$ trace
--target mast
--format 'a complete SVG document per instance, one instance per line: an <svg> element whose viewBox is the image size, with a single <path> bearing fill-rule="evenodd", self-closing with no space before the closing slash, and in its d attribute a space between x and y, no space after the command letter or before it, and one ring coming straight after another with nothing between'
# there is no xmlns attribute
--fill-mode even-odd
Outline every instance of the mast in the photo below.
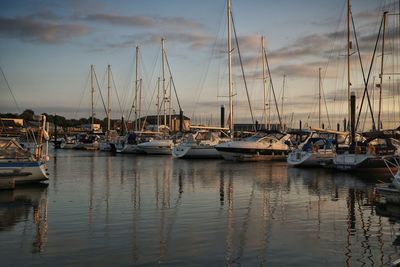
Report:
<svg viewBox="0 0 400 267"><path fill-rule="evenodd" d="M95 66L91 65L91 118L91 130L93 130L94 118L94 67Z"/></svg>
<svg viewBox="0 0 400 267"><path fill-rule="evenodd" d="M319 104L318 120L318 127L321 128L321 68L319 68L319 102L318 100Z"/></svg>
<svg viewBox="0 0 400 267"><path fill-rule="evenodd" d="M164 114L163 112L164 120L164 125L166 125L166 107L165 103L167 96L166 82L165 77L165 56L164 43L165 39L163 38L161 39L162 53L162 73L163 91L163 100Z"/></svg>
<svg viewBox="0 0 400 267"><path fill-rule="evenodd" d="M230 114L228 118L228 127L230 131L230 136L233 140L234 133L233 124L233 103L232 96L233 98L232 81L232 50L231 29L231 4L230 0L227 0L227 20L228 34L227 38L228 44L228 60L229 76L228 80L229 86L229 110Z"/></svg>
<svg viewBox="0 0 400 267"><path fill-rule="evenodd" d="M380 79L379 94L379 102L378 121L378 131L382 130L381 129L382 122L381 119L382 101L382 97L383 79L384 59L385 38L386 25L387 11L384 12L383 23L383 29L382 42L382 46L381 67Z"/></svg>
<svg viewBox="0 0 400 267"><path fill-rule="evenodd" d="M266 109L267 105L266 103L267 91L266 80L265 65L265 61L264 57L262 56L262 70L263 88L264 92L263 99L263 113L265 129L267 129L267 116ZM264 47L264 36L261 36L262 50L262 55L263 55Z"/></svg>
<svg viewBox="0 0 400 267"><path fill-rule="evenodd" d="M282 121L284 117L284 116L283 113L284 115L283 110L284 112L283 106L284 108L284 98L285 84L286 76L284 73L283 78L282 93L282 100L281 107L281 111ZM282 126L284 126L283 124ZM283 130L282 128L281 130Z"/></svg>
<svg viewBox="0 0 400 267"><path fill-rule="evenodd" d="M351 116L351 103L350 90L351 85L350 78L350 51L351 47L350 34L350 28L351 10L351 6L350 1L352 0L348 0L347 17L347 92L348 90L347 94L348 98L347 97L348 103L348 122L350 122Z"/></svg>
<svg viewBox="0 0 400 267"><path fill-rule="evenodd" d="M142 83L143 81L141 77L139 80L139 87L138 92L139 90L138 95L139 95L138 102L138 112L139 124L139 128L141 131L144 126L143 124L142 126L141 113L141 102L142 96L141 98L142 94ZM144 124L144 121L143 122Z"/></svg>
<svg viewBox="0 0 400 267"><path fill-rule="evenodd" d="M138 60L139 52L139 46L136 46L136 50L135 67L135 101L134 105L135 121L135 129L137 132L138 128L138 85L139 81L138 76L138 72L139 58Z"/></svg>
<svg viewBox="0 0 400 267"><path fill-rule="evenodd" d="M111 80L110 78L111 70L110 64L108 64L108 92L107 109L107 131L110 131L110 114L111 110L110 106L111 92L110 94Z"/></svg>
<svg viewBox="0 0 400 267"><path fill-rule="evenodd" d="M169 125L168 125L171 130L172 130L172 116L171 118L172 110L172 77L170 77L169 86L169 96L168 101L169 105L168 109L169 115ZM175 130L175 124L174 126L174 132Z"/></svg>
<svg viewBox="0 0 400 267"><path fill-rule="evenodd" d="M160 113L160 77L158 77L157 86L157 129L159 128L160 122L160 115L159 117Z"/></svg>

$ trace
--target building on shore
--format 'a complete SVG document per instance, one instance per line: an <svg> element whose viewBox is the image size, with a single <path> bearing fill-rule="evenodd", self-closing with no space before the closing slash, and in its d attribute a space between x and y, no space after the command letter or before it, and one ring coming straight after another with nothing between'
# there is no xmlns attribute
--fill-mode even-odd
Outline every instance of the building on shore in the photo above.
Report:
<svg viewBox="0 0 400 267"><path fill-rule="evenodd" d="M142 117L136 121L124 121L124 131L134 131L137 124L138 130L153 130L158 125L164 125L164 124L168 126L172 132L176 132L180 131L180 118L179 114L175 114L170 116L168 114L166 117L166 123L164 123L164 115L151 115ZM188 131L190 126L190 118L183 115L183 124L182 122L183 131ZM114 123L114 127L117 131L122 129L122 120L116 120ZM171 123L169 122L171 117Z"/></svg>

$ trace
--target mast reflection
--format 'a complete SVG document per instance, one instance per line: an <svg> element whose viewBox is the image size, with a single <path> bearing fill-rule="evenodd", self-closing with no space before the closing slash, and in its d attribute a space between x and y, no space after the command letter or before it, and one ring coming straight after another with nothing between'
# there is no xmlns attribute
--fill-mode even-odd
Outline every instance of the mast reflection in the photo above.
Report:
<svg viewBox="0 0 400 267"><path fill-rule="evenodd" d="M48 211L47 188L47 183L34 186L21 186L13 190L1 192L0 197L0 232L5 231L13 231L15 226L21 223L25 224L30 222L34 224L34 228L25 228L23 234L23 241L27 238L24 236L28 234L30 229L34 229L34 237L32 242L31 253L39 253L43 251L47 240L48 224ZM29 214L32 214L32 220L29 219Z"/></svg>
<svg viewBox="0 0 400 267"><path fill-rule="evenodd" d="M231 170L229 173L227 192L227 204L228 202L227 211L227 217L226 238L226 254L225 261L227 266L231 266L232 262L233 246L233 197L233 176Z"/></svg>

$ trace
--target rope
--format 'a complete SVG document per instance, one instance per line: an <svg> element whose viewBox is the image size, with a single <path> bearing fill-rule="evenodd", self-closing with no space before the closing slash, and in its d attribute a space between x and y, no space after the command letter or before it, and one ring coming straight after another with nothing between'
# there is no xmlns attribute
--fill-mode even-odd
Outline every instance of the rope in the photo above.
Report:
<svg viewBox="0 0 400 267"><path fill-rule="evenodd" d="M268 75L270 79L271 88L272 90L274 99L277 112L277 117L278 115L279 123L282 130L282 122L281 117L279 112L279 108L277 102L274 88L272 80L272 78L271 74L268 60L267 56L266 49L264 49L264 55L266 62L267 69L268 71Z"/></svg>
<svg viewBox="0 0 400 267"><path fill-rule="evenodd" d="M148 115L147 117L150 107L150 105L148 105L148 107L146 111L146 115L144 121L142 125L141 130L142 132L144 129L144 127L146 123L147 119ZM155 94L155 92L158 88L158 84L156 84L156 86L154 90L153 89L153 93L151 98L150 103L152 102ZM159 115L157 112L157 116ZM159 130L158 128L157 131Z"/></svg>
<svg viewBox="0 0 400 267"><path fill-rule="evenodd" d="M100 87L98 81L96 73L94 69L93 68L94 74L94 78L95 76L96 83L98 87L99 93L100 94L103 106L106 113L108 116L108 112L103 98Z"/></svg>
<svg viewBox="0 0 400 267"><path fill-rule="evenodd" d="M6 83L7 87L8 88L13 99L18 111L18 113L21 113L21 110L19 106L13 93L6 77L2 68L0 66L0 70L2 74L2 76L3 76Z"/></svg>
<svg viewBox="0 0 400 267"><path fill-rule="evenodd" d="M115 92L119 106L120 110L120 113L123 114L123 112L120 100L118 93L118 90L117 90L114 78L112 71L110 71L111 73L111 77L113 84Z"/></svg>
<svg viewBox="0 0 400 267"><path fill-rule="evenodd" d="M90 76L90 70L89 72L86 79L85 84L82 91L81 97L80 97L78 106L74 114L74 118L78 117L77 116L78 111L80 108L82 101L84 98L84 97L86 90L89 80Z"/></svg>
<svg viewBox="0 0 400 267"><path fill-rule="evenodd" d="M171 70L167 56L166 54L165 57L168 69L170 76L171 82L174 90L178 105L180 110L182 110L179 99L177 93L174 81L173 79Z"/></svg>
<svg viewBox="0 0 400 267"><path fill-rule="evenodd" d="M210 68L212 60L215 56L218 39L219 34L220 36L222 22L224 16L221 16L219 24L218 31L214 39L214 41L211 50L210 56L206 65L205 66L205 70L200 78L196 92L198 92L196 96L192 113L192 119L194 119L194 115L197 109L197 106L205 86L206 79L208 75ZM225 1L225 5L222 10L224 14L226 8L226 3ZM218 85L217 83L217 88L219 88ZM217 94L218 96L218 91Z"/></svg>
<svg viewBox="0 0 400 267"><path fill-rule="evenodd" d="M365 95L367 96L368 104L371 113L372 125L372 126L375 131L375 122L372 108L368 91L368 84L370 76L370 72L369 71L367 79L365 78L365 74L363 66L362 61L361 55L359 47L357 35L354 21L352 12L350 12L354 34L357 49L361 68L364 84L365 87L361 104L357 120L355 129L356 131L359 123L360 114L361 116L364 101ZM379 39L379 34L378 37ZM372 66L372 61L371 64Z"/></svg>
<svg viewBox="0 0 400 267"><path fill-rule="evenodd" d="M365 84L364 92L361 104L360 111L357 118L356 126L355 128L357 129L359 123L359 119L361 114L361 111L363 104L366 93L368 96L368 100L371 112L371 115L373 123L373 128L375 131L376 127L375 122L374 120L372 108L369 97L367 88L373 64L373 60L374 62L377 47L381 32L383 24L383 17L380 25L378 34L372 58L367 78L367 82ZM358 48L358 43L357 46Z"/></svg>
<svg viewBox="0 0 400 267"><path fill-rule="evenodd" d="M236 29L234 21L232 11L231 14L231 19L234 32L235 36L236 45L237 47L240 64L243 78L244 84L246 91L247 99L249 107L252 120L252 123L255 131L257 131L255 123L252 109L250 99L248 90L247 83L244 71L242 59L240 51L239 44L237 36Z"/></svg>

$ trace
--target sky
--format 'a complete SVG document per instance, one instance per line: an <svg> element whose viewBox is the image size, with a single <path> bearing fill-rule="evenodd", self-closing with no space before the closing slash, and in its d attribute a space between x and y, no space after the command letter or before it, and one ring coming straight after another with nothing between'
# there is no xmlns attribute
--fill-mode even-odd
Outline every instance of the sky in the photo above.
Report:
<svg viewBox="0 0 400 267"><path fill-rule="evenodd" d="M165 50L181 106L185 114L197 122L215 124L219 122L219 110L221 105L228 106L228 89L226 0L146 0L119 0L111 1L89 0L22 0L18 1L6 0L0 2L0 65L6 78L0 76L0 112L19 113L26 109L60 115L70 118L89 117L91 104L89 75L90 65L94 66L101 93L106 103L107 87L106 67L110 63L112 72L111 115L113 119L128 115L134 99L135 69L135 47L139 46L139 75L142 80L142 94L141 115L156 113L157 78L162 76L160 39L165 37ZM332 128L346 116L347 79L346 68L346 1L286 0L279 1L261 0L231 0L232 12L239 45L239 49L234 45L233 53L234 121L239 122L251 122L250 101L254 118L263 123L264 90L262 80L261 35L266 38L265 43L276 97L284 122L291 125L300 119L315 126L318 109L318 69L321 68L321 84L326 105L322 106L324 123L330 124ZM399 0L352 0L351 5L364 68L368 71L383 12L399 13ZM399 72L399 17L393 15L388 18L385 69L393 73ZM395 124L399 118L395 109L399 106L399 76L384 76L384 110L387 115L386 120ZM363 84L358 56L353 38L353 47L351 61L351 84L360 102ZM94 97L96 116L102 118L106 116L101 99L100 92L96 85ZM272 122L277 120L276 107L268 100L274 98L269 84L266 100ZM374 76L378 84L381 51L378 51L371 73L371 85ZM238 54L240 49L250 102L247 99ZM175 112L180 110L173 96L172 107ZM372 103L377 110L377 97ZM377 89L372 90L375 98Z"/></svg>

